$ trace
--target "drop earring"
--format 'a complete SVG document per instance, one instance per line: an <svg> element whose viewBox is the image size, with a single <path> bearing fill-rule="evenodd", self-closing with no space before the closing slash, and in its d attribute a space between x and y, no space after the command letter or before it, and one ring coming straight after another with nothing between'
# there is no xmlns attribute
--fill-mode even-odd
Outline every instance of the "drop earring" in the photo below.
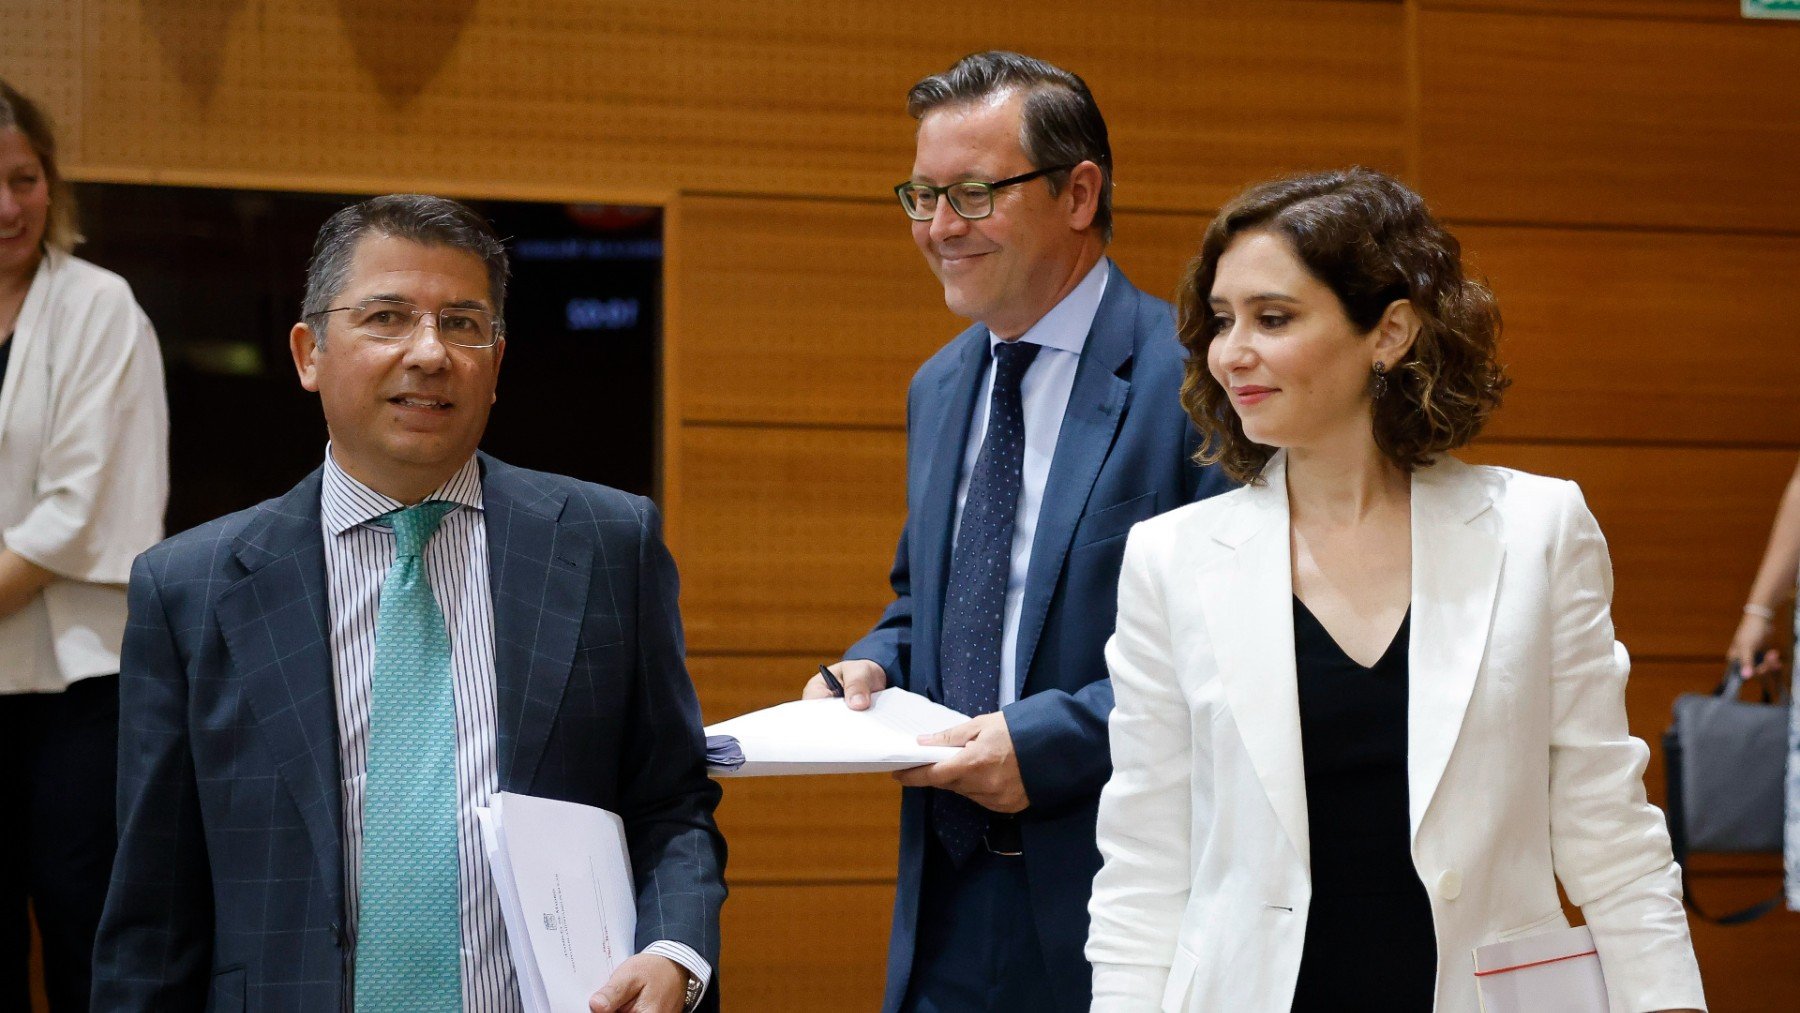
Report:
<svg viewBox="0 0 1800 1013"><path fill-rule="evenodd" d="M1372 399L1378 401L1386 395L1388 388L1387 369L1384 362L1376 361L1372 368Z"/></svg>

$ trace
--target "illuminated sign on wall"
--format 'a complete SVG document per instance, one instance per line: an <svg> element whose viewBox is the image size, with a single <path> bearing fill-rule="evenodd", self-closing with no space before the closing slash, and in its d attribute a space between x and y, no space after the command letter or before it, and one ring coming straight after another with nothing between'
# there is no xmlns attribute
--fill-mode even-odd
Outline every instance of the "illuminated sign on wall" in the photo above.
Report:
<svg viewBox="0 0 1800 1013"><path fill-rule="evenodd" d="M640 301L636 298L575 298L568 301L565 308L566 326L569 331L629 330L637 326L640 314Z"/></svg>

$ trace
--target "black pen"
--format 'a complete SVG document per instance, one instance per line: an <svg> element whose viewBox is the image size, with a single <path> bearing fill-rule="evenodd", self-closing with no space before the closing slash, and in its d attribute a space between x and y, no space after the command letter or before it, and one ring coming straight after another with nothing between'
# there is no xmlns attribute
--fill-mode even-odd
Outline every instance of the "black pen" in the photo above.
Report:
<svg viewBox="0 0 1800 1013"><path fill-rule="evenodd" d="M838 697L844 697L844 687L826 665L820 664L819 671L832 695Z"/></svg>

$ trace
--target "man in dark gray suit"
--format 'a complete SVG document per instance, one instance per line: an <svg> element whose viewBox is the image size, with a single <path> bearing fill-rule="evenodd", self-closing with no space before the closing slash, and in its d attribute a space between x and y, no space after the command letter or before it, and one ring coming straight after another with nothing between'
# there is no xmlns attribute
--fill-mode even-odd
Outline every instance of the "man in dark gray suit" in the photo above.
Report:
<svg viewBox="0 0 1800 1013"><path fill-rule="evenodd" d="M505 253L485 221L442 198L405 195L376 198L340 211L321 229L291 347L303 386L320 394L331 438L324 465L284 496L169 539L136 560L121 675L120 848L97 947L96 1009L519 1010L522 1003L473 813L498 789L597 805L623 817L638 895L637 950L592 999L591 1009L677 1012L700 1002L718 958L725 847L712 818L719 791L705 776L698 704L683 663L675 572L650 501L568 478L513 468L478 452L504 351Z"/></svg>

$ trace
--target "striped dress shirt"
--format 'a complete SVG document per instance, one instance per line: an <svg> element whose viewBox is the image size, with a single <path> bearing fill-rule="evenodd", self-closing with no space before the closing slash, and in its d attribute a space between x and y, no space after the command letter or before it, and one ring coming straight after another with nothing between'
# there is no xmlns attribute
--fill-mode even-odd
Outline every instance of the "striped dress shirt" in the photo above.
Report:
<svg viewBox="0 0 1800 1013"><path fill-rule="evenodd" d="M497 892L490 875L475 814L499 788L496 753L497 717L493 604L479 465L473 456L450 480L426 498L459 504L445 518L423 553L427 578L446 621L451 644L456 737L456 760L463 1008L466 1013L523 1013ZM363 816L375 635L381 587L396 554L393 530L369 522L406 505L377 492L345 473L327 449L321 498L342 785L347 983L354 983L355 942L359 917ZM710 977L710 965L686 944L659 940L645 949L678 962L704 984ZM344 991L346 1011L353 1004L354 984Z"/></svg>

